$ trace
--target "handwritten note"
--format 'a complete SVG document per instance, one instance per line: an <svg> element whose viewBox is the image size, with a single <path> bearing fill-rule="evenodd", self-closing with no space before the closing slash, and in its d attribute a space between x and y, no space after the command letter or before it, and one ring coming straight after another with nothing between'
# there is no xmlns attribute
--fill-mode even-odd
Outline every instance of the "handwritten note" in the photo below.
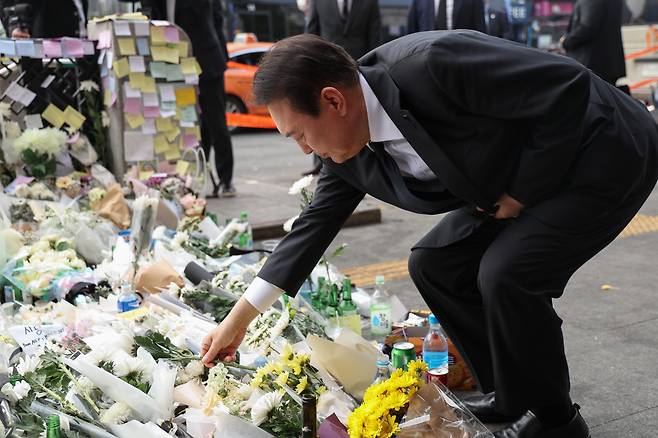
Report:
<svg viewBox="0 0 658 438"><path fill-rule="evenodd" d="M86 117L71 106L67 106L63 114L66 123L72 128L77 131L81 128L83 124L86 119Z"/></svg>
<svg viewBox="0 0 658 438"><path fill-rule="evenodd" d="M66 122L64 115L63 111L62 111L53 104L49 104L42 114L42 117L52 125L57 128L61 128L61 126Z"/></svg>
<svg viewBox="0 0 658 438"><path fill-rule="evenodd" d="M146 68L143 56L129 56L129 62L130 72L139 72L143 73L146 72Z"/></svg>
<svg viewBox="0 0 658 438"><path fill-rule="evenodd" d="M10 334L27 355L32 355L36 353L42 345L46 344L49 339L53 338L58 339L65 334L65 326L60 324L53 324L51 325L23 325L13 326L8 329Z"/></svg>

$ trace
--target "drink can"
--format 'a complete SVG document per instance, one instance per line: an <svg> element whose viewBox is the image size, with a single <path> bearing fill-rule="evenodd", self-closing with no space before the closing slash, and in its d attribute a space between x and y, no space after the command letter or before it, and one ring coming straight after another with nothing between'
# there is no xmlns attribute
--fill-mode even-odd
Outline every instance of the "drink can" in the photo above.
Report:
<svg viewBox="0 0 658 438"><path fill-rule="evenodd" d="M391 362L393 366L397 369L401 369L406 370L409 362L416 359L416 355L415 348L413 344L409 342L399 342L393 345L393 349L391 355Z"/></svg>
<svg viewBox="0 0 658 438"><path fill-rule="evenodd" d="M448 375L449 369L446 365L445 367L431 369L427 371L426 378L427 383L433 382L437 384L440 383L447 387L448 383Z"/></svg>

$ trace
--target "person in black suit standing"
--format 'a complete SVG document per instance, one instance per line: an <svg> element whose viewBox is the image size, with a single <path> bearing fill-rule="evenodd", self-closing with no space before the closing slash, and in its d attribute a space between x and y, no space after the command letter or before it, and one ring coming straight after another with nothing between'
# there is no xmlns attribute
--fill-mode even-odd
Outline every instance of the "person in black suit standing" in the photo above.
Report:
<svg viewBox="0 0 658 438"><path fill-rule="evenodd" d="M435 30L468 29L477 30L486 34L486 31L483 0L412 0L408 15L407 33Z"/></svg>
<svg viewBox="0 0 658 438"><path fill-rule="evenodd" d="M169 17L167 7L171 0L142 0L143 12L153 19L168 20L180 26L190 38L193 54L200 64L202 71L199 80L199 102L201 109L201 131L203 148L209 158L210 149L214 150L215 165L220 181L214 182L212 196L232 197L237 194L233 182L233 155L231 138L226 124L224 82L224 74L228 57L224 33L221 0L212 0L176 1L174 17Z"/></svg>
<svg viewBox="0 0 658 438"><path fill-rule="evenodd" d="M502 38L511 39L511 29L509 25L507 14L505 11L497 9L491 6L490 0L485 0L484 6L485 8L485 15L486 33L492 36Z"/></svg>
<svg viewBox="0 0 658 438"><path fill-rule="evenodd" d="M307 26L307 33L318 35L329 41L342 46L350 56L356 59L378 46L381 42L381 21L378 0L311 0L309 20ZM313 161L314 166L311 170L303 173L316 175L320 172L321 162L314 154Z"/></svg>
<svg viewBox="0 0 658 438"><path fill-rule="evenodd" d="M487 422L517 421L493 434L500 438L589 438L588 427L570 398L570 384L560 319L553 305L576 270L615 239L642 206L658 180L658 130L644 105L624 94L571 59L469 30L417 33L391 41L354 62L340 47L306 34L279 41L263 58L254 79L254 95L259 103L266 104L280 132L296 141L303 152L321 155L323 167L312 203L305 209L228 316L202 342L203 362L209 367L215 359L233 360L250 321L273 304L283 292L294 295L365 194L418 214L449 213L412 248L408 270L419 291L469 364L484 395L465 401L472 412Z"/></svg>
<svg viewBox="0 0 658 438"><path fill-rule="evenodd" d="M622 18L624 6L623 0L577 0L574 6L574 10L567 31L561 41L567 55L580 62L602 78L614 85L618 79L626 75L626 70L621 33Z"/></svg>

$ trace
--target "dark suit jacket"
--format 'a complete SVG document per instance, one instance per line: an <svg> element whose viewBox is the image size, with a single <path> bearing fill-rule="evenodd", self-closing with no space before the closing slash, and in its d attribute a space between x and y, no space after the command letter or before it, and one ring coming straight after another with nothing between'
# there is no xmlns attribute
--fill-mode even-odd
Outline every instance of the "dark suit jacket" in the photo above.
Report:
<svg viewBox="0 0 658 438"><path fill-rule="evenodd" d="M31 24L29 31L32 38L40 38L79 37L79 19L78 11L72 0L10 0L1 2L3 7L7 7L19 3L25 3L31 5L32 9L32 13L30 17ZM87 0L82 0L82 5L86 15L88 8L88 4ZM10 37L13 30L5 23L7 34Z"/></svg>
<svg viewBox="0 0 658 438"><path fill-rule="evenodd" d="M510 38L510 28L507 15L504 11L497 10L490 7L487 12L488 20L485 17L485 22L487 26L487 34L497 37L502 38Z"/></svg>
<svg viewBox="0 0 658 438"><path fill-rule="evenodd" d="M381 43L381 21L378 0L353 0L347 20L343 19L338 9L337 0L312 0L309 20L307 26L307 33L315 34L343 47L353 58L357 59Z"/></svg>
<svg viewBox="0 0 658 438"><path fill-rule="evenodd" d="M481 32L486 32L486 28L484 18L484 6L482 0L454 0L452 29L468 29L477 30ZM407 29L408 33L435 30L435 24L436 20L435 13L435 5L434 0L412 0L408 15L408 24Z"/></svg>
<svg viewBox="0 0 658 438"><path fill-rule="evenodd" d="M228 59L225 36L223 30L223 21L221 7L221 0L176 0L176 6L175 17L176 25L180 26L188 36L190 40L193 54L199 63L203 71L200 80L215 78L223 74L226 69L226 63ZM142 0L143 11L152 19L167 20L166 0Z"/></svg>
<svg viewBox="0 0 658 438"><path fill-rule="evenodd" d="M655 123L644 106L619 91L573 60L472 31L420 32L397 39L378 48L359 60L359 69L389 116L413 148L438 177L443 189L424 191L404 180L388 155L365 148L356 156L340 165L325 159L313 201L303 212L259 273L260 277L293 295L366 193L406 210L423 214L436 214L451 211L417 246L438 247L447 245L468 235L488 218L472 214L474 205L492 211L495 201L506 192L526 206L524 212L551 226L567 230L587 228L599 217L605 217L646 177L647 169L656 165L649 147L656 148L658 135Z"/></svg>
<svg viewBox="0 0 658 438"><path fill-rule="evenodd" d="M623 0L578 0L575 4L574 9L563 45L568 55L583 64L605 80L614 84L616 80L626 75L624 55L621 33Z"/></svg>

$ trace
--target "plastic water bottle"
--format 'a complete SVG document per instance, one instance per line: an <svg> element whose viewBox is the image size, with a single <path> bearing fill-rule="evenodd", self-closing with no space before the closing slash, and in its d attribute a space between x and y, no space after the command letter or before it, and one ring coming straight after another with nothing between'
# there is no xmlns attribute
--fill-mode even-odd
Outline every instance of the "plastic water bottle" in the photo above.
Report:
<svg viewBox="0 0 658 438"><path fill-rule="evenodd" d="M375 384L383 382L389 379L391 375L390 368L390 362L388 358L379 358L376 363L377 367L377 371L372 383Z"/></svg>
<svg viewBox="0 0 658 438"><path fill-rule="evenodd" d="M383 337L387 336L391 333L392 325L391 317L392 313L392 307L390 298L384 287L385 280L383 276L380 275L375 278L376 286L375 291L371 299L370 311L371 317L371 334L376 337Z"/></svg>
<svg viewBox="0 0 658 438"><path fill-rule="evenodd" d="M139 308L140 303L140 299L138 295L133 291L131 287L128 283L124 283L121 287L121 292L118 298L117 303L117 309L119 313L131 311Z"/></svg>
<svg viewBox="0 0 658 438"><path fill-rule="evenodd" d="M427 364L429 370L447 368L449 363L448 350L448 343L438 319L437 319L433 313L428 318L430 329L424 340L423 347L423 359Z"/></svg>
<svg viewBox="0 0 658 438"><path fill-rule="evenodd" d="M245 226L245 230L238 235L238 247L241 249L245 249L249 250L253 249L253 235L252 228L248 221L248 212L240 212L240 218L238 223Z"/></svg>

